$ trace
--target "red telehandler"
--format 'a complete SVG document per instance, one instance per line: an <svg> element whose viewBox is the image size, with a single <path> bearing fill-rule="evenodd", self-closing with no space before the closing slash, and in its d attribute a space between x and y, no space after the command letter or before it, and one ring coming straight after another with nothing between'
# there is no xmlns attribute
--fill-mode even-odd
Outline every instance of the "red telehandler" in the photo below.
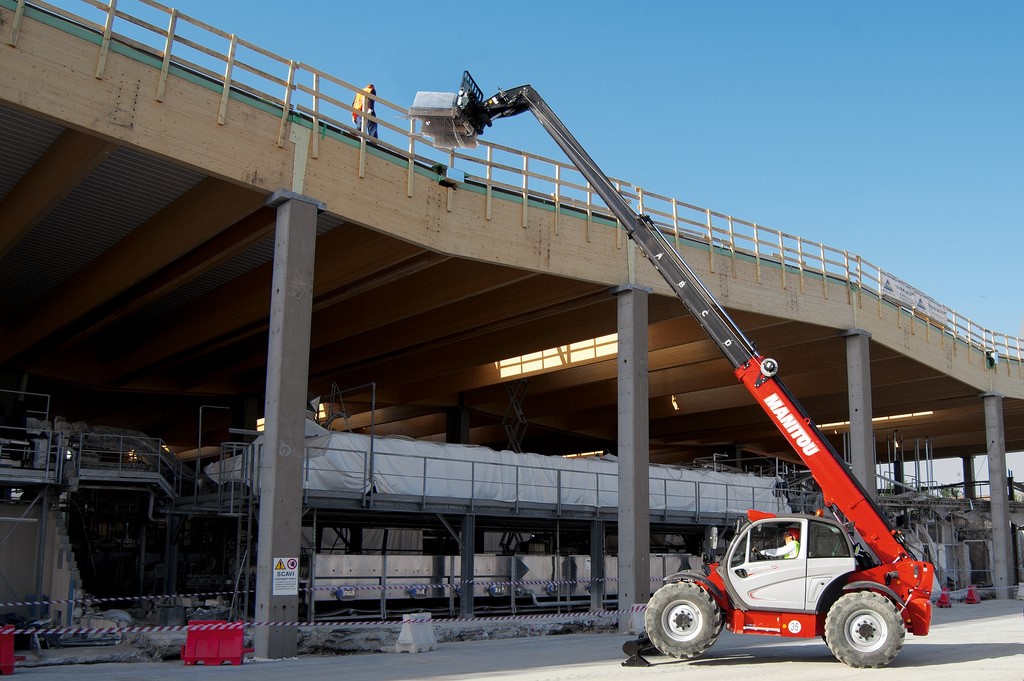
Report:
<svg viewBox="0 0 1024 681"><path fill-rule="evenodd" d="M641 654L656 651L678 658L695 658L712 647L723 627L732 632L803 638L822 637L836 658L853 667L881 667L892 661L903 646L906 630L923 637L930 630L933 565L916 559L903 538L777 376L778 363L759 354L649 216L636 213L535 90L529 84L504 90L486 99L467 71L459 91L439 106L436 96L423 107L413 106L409 113L423 122L423 131L441 147L468 146L495 120L530 111L570 159L735 369L735 374L804 462L822 491L825 509L818 515L777 515L750 510L718 562L705 563L703 570L671 574L649 600L645 614L645 635L624 645L633 666L647 664ZM783 558L780 548L787 533L794 545Z"/></svg>

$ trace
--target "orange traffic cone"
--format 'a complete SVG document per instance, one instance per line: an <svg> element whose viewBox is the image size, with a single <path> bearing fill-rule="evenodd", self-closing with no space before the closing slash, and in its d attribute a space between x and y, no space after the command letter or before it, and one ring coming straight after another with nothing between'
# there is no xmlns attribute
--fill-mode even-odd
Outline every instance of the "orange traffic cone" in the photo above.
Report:
<svg viewBox="0 0 1024 681"><path fill-rule="evenodd" d="M951 608L952 606L950 598L950 591L948 587L943 587L939 598L936 605L940 608Z"/></svg>
<svg viewBox="0 0 1024 681"><path fill-rule="evenodd" d="M975 585L971 584L968 589L968 592L965 599L965 604L977 604L981 602L979 594Z"/></svg>

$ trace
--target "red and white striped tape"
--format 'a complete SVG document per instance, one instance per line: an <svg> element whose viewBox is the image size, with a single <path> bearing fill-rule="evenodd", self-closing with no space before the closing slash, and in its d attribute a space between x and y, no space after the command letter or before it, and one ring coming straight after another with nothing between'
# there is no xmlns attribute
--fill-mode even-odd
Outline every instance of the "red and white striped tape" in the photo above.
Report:
<svg viewBox="0 0 1024 681"><path fill-rule="evenodd" d="M501 581L468 580L456 583L412 584L357 584L305 587L303 591L334 591L343 586L347 586L362 591L369 591L460 588L468 585L485 587L498 586L540 585L563 586L610 582L616 582L618 578L610 577L584 580L535 580ZM27 607L47 605L78 604L87 605L122 602L171 600L185 598L206 598L224 596L234 596L245 592L237 591L220 591L183 594L161 595L143 595L112 597L86 597L70 599L0 602L0 607ZM662 577L652 577L651 582L662 582Z"/></svg>
<svg viewBox="0 0 1024 681"><path fill-rule="evenodd" d="M383 620L370 621L296 622L257 621L251 622L213 622L193 623L185 625L108 627L50 627L46 628L28 627L5 632L5 634L60 635L126 634L207 630L220 630L255 627L328 628L399 626L410 623L451 624L471 622L479 624L518 621L533 621L549 619L564 619L577 620L598 617L611 617L626 613L639 612L646 609L646 605L637 605L623 610L607 610L570 613L533 614L481 617L407 619L403 621Z"/></svg>

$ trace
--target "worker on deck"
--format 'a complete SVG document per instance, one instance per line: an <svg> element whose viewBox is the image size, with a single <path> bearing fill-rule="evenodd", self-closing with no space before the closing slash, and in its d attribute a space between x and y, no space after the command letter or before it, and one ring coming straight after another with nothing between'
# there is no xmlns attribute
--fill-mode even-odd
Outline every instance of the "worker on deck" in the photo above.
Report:
<svg viewBox="0 0 1024 681"><path fill-rule="evenodd" d="M375 86L371 83L366 86L363 90L356 94L352 105L354 110L352 115L353 124L359 129L362 116L359 114L367 114L366 119L366 132L369 137L377 138L378 123L372 119L376 116L375 107L375 99L366 95L376 95L376 91Z"/></svg>

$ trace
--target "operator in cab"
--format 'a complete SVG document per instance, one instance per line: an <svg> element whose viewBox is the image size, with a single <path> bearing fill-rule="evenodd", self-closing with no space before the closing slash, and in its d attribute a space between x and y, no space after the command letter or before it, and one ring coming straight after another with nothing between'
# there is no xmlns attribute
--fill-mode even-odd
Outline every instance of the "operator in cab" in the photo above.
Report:
<svg viewBox="0 0 1024 681"><path fill-rule="evenodd" d="M775 548L765 549L759 552L761 557L774 558L790 559L798 557L800 550L800 533L798 528L787 528L783 534L785 545Z"/></svg>

